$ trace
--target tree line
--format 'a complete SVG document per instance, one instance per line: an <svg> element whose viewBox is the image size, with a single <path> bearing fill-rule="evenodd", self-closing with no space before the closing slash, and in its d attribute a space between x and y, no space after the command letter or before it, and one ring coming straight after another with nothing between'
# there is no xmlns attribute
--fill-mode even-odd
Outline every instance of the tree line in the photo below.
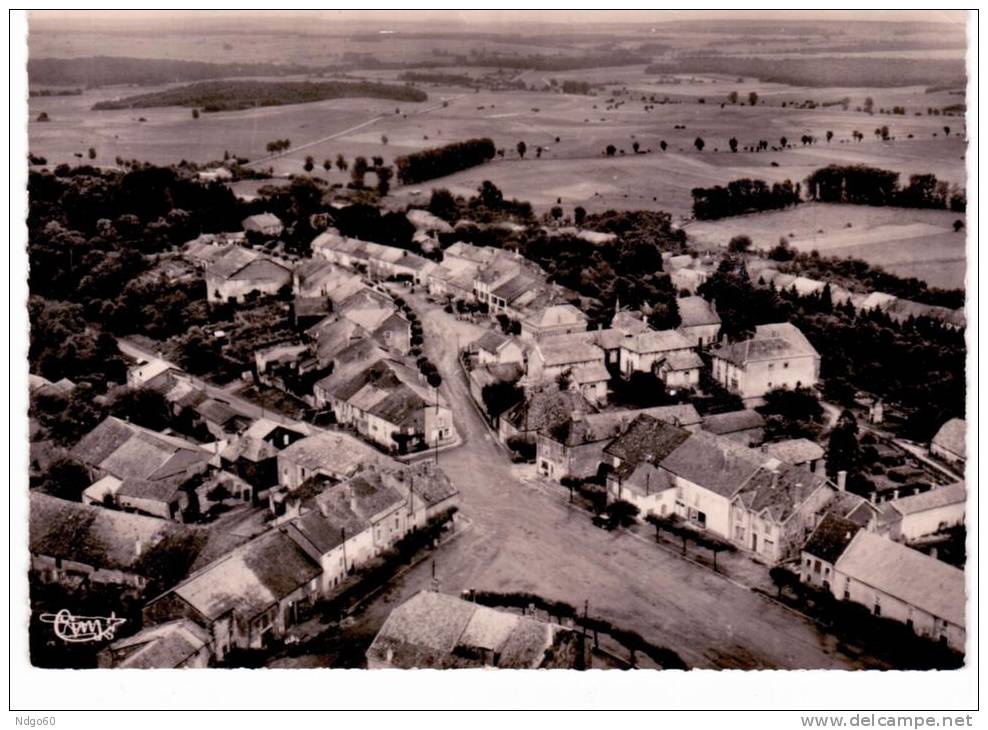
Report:
<svg viewBox="0 0 988 730"><path fill-rule="evenodd" d="M492 159L496 153L494 142L489 138L477 138L429 149L396 158L395 163L398 180L404 184L412 184L444 176L482 164Z"/></svg>
<svg viewBox="0 0 988 730"><path fill-rule="evenodd" d="M692 189L693 205L693 215L700 220L711 220L754 212L784 209L798 204L801 199L801 185L788 180L770 185L763 180L745 178L732 181L725 186L715 186L708 188L699 187Z"/></svg>
<svg viewBox="0 0 988 730"><path fill-rule="evenodd" d="M908 185L900 186L898 172L862 165L829 165L814 172L806 180L809 199L822 202L843 203L876 206L894 205L903 207L945 209L963 213L966 209L966 192L957 186L938 180L934 174L917 174L910 177Z"/></svg>

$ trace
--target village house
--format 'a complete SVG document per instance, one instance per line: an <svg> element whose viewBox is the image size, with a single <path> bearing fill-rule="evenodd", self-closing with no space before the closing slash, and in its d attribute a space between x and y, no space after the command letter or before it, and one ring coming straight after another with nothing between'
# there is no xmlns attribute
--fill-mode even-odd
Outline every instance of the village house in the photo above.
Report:
<svg viewBox="0 0 988 730"><path fill-rule="evenodd" d="M160 358L152 358L146 360L142 359L128 369L127 374L127 386L131 388L140 388L145 386L151 381L160 375L172 371L176 370L172 364Z"/></svg>
<svg viewBox="0 0 988 730"><path fill-rule="evenodd" d="M756 326L754 337L744 341L722 345L712 350L712 376L719 384L748 402L759 402L767 392L779 388L813 387L818 382L821 357L797 327L787 323Z"/></svg>
<svg viewBox="0 0 988 730"><path fill-rule="evenodd" d="M762 442L764 435L765 420L761 414L751 408L742 410L704 416L701 429L710 433L733 440L746 446L756 446Z"/></svg>
<svg viewBox="0 0 988 730"><path fill-rule="evenodd" d="M305 618L319 592L320 566L279 529L265 532L193 574L170 590L148 602L142 610L145 624L184 619L192 620L208 632L213 654L217 661L223 661L231 650L261 649L283 639L289 629Z"/></svg>
<svg viewBox="0 0 988 730"><path fill-rule="evenodd" d="M292 284L292 270L285 264L250 249L237 247L232 249L212 262L206 269L205 275L208 301L212 303L241 302L252 292L271 295Z"/></svg>
<svg viewBox="0 0 988 730"><path fill-rule="evenodd" d="M502 299L496 302L492 296L494 291L516 277L523 271L525 262L521 257L499 249L495 257L478 270L474 283L474 295L477 301L488 305L491 313L495 314L503 309L507 303Z"/></svg>
<svg viewBox="0 0 988 730"><path fill-rule="evenodd" d="M306 298L326 298L334 286L352 275L339 269L327 260L320 257L313 257L300 262L294 269L292 275L293 292L296 296Z"/></svg>
<svg viewBox="0 0 988 730"><path fill-rule="evenodd" d="M678 389L689 389L698 387L700 378L700 372L703 366L702 360L694 350L669 353L656 364L655 372L669 390L674 391Z"/></svg>
<svg viewBox="0 0 988 730"><path fill-rule="evenodd" d="M680 365L695 363L695 373L698 379L699 363L695 360L686 360L691 353L695 356L692 343L676 330L655 331L650 330L638 334L626 336L621 342L619 367L622 375L628 377L635 372L653 372L658 373L663 362L672 355L678 354L685 356Z"/></svg>
<svg viewBox="0 0 988 730"><path fill-rule="evenodd" d="M918 494L889 501L881 505L880 511L883 515L883 533L893 540L907 542L919 539L965 523L967 495L965 483L961 481L947 486L940 487Z"/></svg>
<svg viewBox="0 0 988 730"><path fill-rule="evenodd" d="M835 563L830 590L836 598L856 603L867 608L875 615L905 623L918 635L938 641L957 651L964 652L966 639L965 626L966 599L964 571L887 538L865 530L859 530Z"/></svg>
<svg viewBox="0 0 988 730"><path fill-rule="evenodd" d="M600 466L605 460L604 449L640 415L647 415L693 432L699 429L700 417L692 405L684 404L632 410L624 410L585 414L575 412L567 419L539 433L537 439L536 462L540 474L557 481L567 478L586 479L596 475Z"/></svg>
<svg viewBox="0 0 988 730"><path fill-rule="evenodd" d="M819 514L832 499L836 491L825 477L794 466L773 461L761 469L748 480L732 499L730 538L737 546L751 553L760 560L773 564L799 559L802 547L817 524Z"/></svg>
<svg viewBox="0 0 988 730"><path fill-rule="evenodd" d="M281 235L284 227L282 222L276 215L269 213L263 213L246 217L241 224L245 232L253 232L268 237L276 237Z"/></svg>
<svg viewBox="0 0 988 730"><path fill-rule="evenodd" d="M651 513L661 515L672 514L675 509L675 483L669 474L658 467L664 459L690 438L691 432L664 420L643 414L635 418L603 451L608 499L628 501L638 507L641 516Z"/></svg>
<svg viewBox="0 0 988 730"><path fill-rule="evenodd" d="M680 319L680 325L676 328L693 346L702 348L716 342L720 331L721 320L715 309L714 304L698 296L688 296L678 298L677 303Z"/></svg>
<svg viewBox="0 0 988 730"><path fill-rule="evenodd" d="M319 432L296 441L277 453L278 475L278 484L289 490L296 489L311 476L321 474L338 481L348 478L364 465L377 462L387 458L369 446L347 434L335 432Z"/></svg>
<svg viewBox="0 0 988 730"><path fill-rule="evenodd" d="M323 379L316 383L314 390L317 406L331 406L338 423L353 427L361 436L389 451L403 453L452 443L456 439L450 407L437 389L429 387L418 372L396 360L382 359L347 380L337 381Z"/></svg>
<svg viewBox="0 0 988 730"><path fill-rule="evenodd" d="M801 466L814 472L820 471L824 465L824 450L819 444L804 438L782 440L762 445L763 452L781 462L796 466Z"/></svg>
<svg viewBox="0 0 988 730"><path fill-rule="evenodd" d="M70 456L85 465L94 481L108 475L115 477L120 480L137 479L152 481L168 480L181 481L207 470L213 455L204 447L177 437L159 433L110 416L82 438L69 452Z"/></svg>
<svg viewBox="0 0 988 730"><path fill-rule="evenodd" d="M587 331L588 321L586 315L574 306L570 304L554 304L535 312L521 320L521 338L534 343L550 337Z"/></svg>
<svg viewBox="0 0 988 730"><path fill-rule="evenodd" d="M253 487L252 501L259 499L262 492L278 484L278 473L277 458L279 451L306 437L306 433L282 425L262 417L256 421L245 431L236 438L231 440L220 454L222 468L236 475Z"/></svg>
<svg viewBox="0 0 988 730"><path fill-rule="evenodd" d="M182 577L207 543L208 533L204 530L150 517L67 501L36 492L30 492L29 545L32 572L42 581L72 587L101 584L141 593L149 584L157 586Z"/></svg>
<svg viewBox="0 0 988 730"><path fill-rule="evenodd" d="M565 420L575 413L592 413L598 411L595 406L578 393L571 391L561 391L552 386L530 391L525 399L502 413L498 420L498 436L505 443L516 440L535 445L539 433Z"/></svg>
<svg viewBox="0 0 988 730"><path fill-rule="evenodd" d="M521 345L513 338L495 331L491 330L485 333L468 348L476 354L477 358L476 365L481 366L493 364L499 364L516 363L524 366L525 353Z"/></svg>
<svg viewBox="0 0 988 730"><path fill-rule="evenodd" d="M589 652L577 631L514 613L500 611L456 597L429 591L421 591L391 612L366 653L367 665L369 669L390 668L395 669L424 668L440 669L494 667L504 669L571 669L589 666Z"/></svg>
<svg viewBox="0 0 988 730"><path fill-rule="evenodd" d="M212 436L219 441L226 440L246 430L251 422L251 418L226 401L216 398L207 397L197 404L191 409L194 414L192 424L194 428L202 427Z"/></svg>
<svg viewBox="0 0 988 730"><path fill-rule="evenodd" d="M847 548L859 530L865 529L861 524L829 511L822 519L813 531L802 548L800 563L800 581L815 587L830 591L834 576L834 571L837 561Z"/></svg>
<svg viewBox="0 0 988 730"><path fill-rule="evenodd" d="M958 466L963 469L966 463L966 423L964 419L954 418L944 423L931 440L930 453L950 464Z"/></svg>
<svg viewBox="0 0 988 730"><path fill-rule="evenodd" d="M97 662L98 668L144 669L179 669L208 667L211 660L210 636L202 627L186 618L146 627L135 634L113 642L99 652Z"/></svg>
<svg viewBox="0 0 988 730"><path fill-rule="evenodd" d="M605 353L601 348L579 335L557 335L536 342L529 356L527 371L527 380L533 385L551 382L581 366L598 365L605 367Z"/></svg>

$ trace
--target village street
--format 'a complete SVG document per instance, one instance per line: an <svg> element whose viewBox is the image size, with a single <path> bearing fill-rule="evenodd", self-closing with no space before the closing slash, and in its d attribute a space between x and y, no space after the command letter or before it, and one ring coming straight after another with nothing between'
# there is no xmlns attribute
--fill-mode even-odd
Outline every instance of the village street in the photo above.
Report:
<svg viewBox="0 0 988 730"><path fill-rule="evenodd" d="M503 592L526 591L579 606L588 600L591 613L638 632L652 643L672 649L692 668L858 668L878 665L839 643L809 620L721 576L623 532L608 532L593 526L587 514L519 480L520 470L497 444L473 404L456 360L456 347L467 344L475 326L459 321L419 295L405 295L423 320L426 350L441 372L463 445L439 454L439 463L459 489L462 513L473 523L470 529L390 585L354 617L356 631L371 638L392 608L432 585L433 563L439 590L455 594L470 588Z"/></svg>

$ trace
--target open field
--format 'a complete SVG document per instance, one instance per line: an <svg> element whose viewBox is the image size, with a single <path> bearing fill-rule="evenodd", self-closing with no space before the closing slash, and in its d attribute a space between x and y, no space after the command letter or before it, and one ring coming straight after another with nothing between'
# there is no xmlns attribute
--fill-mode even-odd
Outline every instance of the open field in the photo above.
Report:
<svg viewBox="0 0 988 730"><path fill-rule="evenodd" d="M920 278L937 287L960 288L964 286L966 269L964 232L953 233L952 222L962 216L949 211L820 204L802 204L798 208L777 212L752 214L713 221L694 221L686 227L689 237L700 245L713 247L724 246L735 235L748 235L757 249L770 249L783 236L788 237L792 246L802 251L817 250L821 255L859 258L899 276Z"/></svg>

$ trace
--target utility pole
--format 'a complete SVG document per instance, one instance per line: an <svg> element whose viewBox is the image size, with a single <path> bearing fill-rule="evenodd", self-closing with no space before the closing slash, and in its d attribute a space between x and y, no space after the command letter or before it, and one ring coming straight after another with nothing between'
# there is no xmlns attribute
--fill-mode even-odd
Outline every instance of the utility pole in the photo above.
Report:
<svg viewBox="0 0 988 730"><path fill-rule="evenodd" d="M345 528L341 528L342 542L342 547L344 570L344 576L348 571L347 565L346 550L346 535Z"/></svg>

